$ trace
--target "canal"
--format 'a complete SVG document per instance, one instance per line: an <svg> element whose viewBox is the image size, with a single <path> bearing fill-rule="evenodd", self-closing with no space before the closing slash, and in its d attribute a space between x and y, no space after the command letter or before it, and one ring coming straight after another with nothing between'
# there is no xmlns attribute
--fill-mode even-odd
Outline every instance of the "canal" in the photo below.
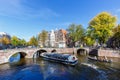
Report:
<svg viewBox="0 0 120 80"><path fill-rule="evenodd" d="M109 63L99 62L88 60L86 56L77 56L79 60L79 63L75 66L71 66L58 63L54 62L46 61L40 58L34 59L22 59L18 62L10 64L11 63L8 63L0 65L0 80L120 80L120 62L118 61L113 63Z"/></svg>

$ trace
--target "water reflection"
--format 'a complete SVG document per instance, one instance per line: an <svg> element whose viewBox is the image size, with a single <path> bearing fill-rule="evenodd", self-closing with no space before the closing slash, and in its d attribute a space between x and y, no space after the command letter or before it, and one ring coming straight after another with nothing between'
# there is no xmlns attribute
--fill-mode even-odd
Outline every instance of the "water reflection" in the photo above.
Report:
<svg viewBox="0 0 120 80"><path fill-rule="evenodd" d="M78 56L79 61L78 65L74 66L64 65L66 64L59 64L61 63L47 61L40 58L36 59L22 59L16 64L12 65L6 64L0 65L0 80L119 80L120 76L119 78L120 71L120 67L118 67L120 64L113 63L109 64L110 63L104 63L92 61L88 60L87 57L83 56Z"/></svg>
<svg viewBox="0 0 120 80"><path fill-rule="evenodd" d="M20 53L15 53L17 54L12 55L9 60L10 63L18 62L20 59Z"/></svg>
<svg viewBox="0 0 120 80"><path fill-rule="evenodd" d="M10 67L13 67L22 66L26 64L26 62L25 58L21 58L23 59L20 59L16 62L14 62L10 63L12 62L9 63Z"/></svg>

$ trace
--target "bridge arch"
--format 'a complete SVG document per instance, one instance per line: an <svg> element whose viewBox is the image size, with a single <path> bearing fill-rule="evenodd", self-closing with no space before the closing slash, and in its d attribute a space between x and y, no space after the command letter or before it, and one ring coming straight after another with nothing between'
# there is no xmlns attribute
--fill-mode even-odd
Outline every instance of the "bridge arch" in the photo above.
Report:
<svg viewBox="0 0 120 80"><path fill-rule="evenodd" d="M89 52L87 50L83 48L79 48L78 50L77 48L77 54L80 55L85 55Z"/></svg>
<svg viewBox="0 0 120 80"><path fill-rule="evenodd" d="M37 58L41 56L39 55L44 52L46 52L48 51L44 49L40 49L38 50L34 53L33 54L33 58Z"/></svg>
<svg viewBox="0 0 120 80"><path fill-rule="evenodd" d="M16 52L12 54L8 57L8 61L9 63L12 56L15 57L13 56L17 57L19 54L19 60L22 58L26 58L24 57L28 54L25 52Z"/></svg>
<svg viewBox="0 0 120 80"><path fill-rule="evenodd" d="M58 50L54 49L50 52L58 52L56 51Z"/></svg>

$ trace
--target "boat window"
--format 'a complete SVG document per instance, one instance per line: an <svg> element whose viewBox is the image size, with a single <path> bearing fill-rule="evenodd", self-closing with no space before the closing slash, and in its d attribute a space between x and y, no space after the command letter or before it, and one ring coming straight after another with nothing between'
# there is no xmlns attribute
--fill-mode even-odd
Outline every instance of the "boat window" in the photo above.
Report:
<svg viewBox="0 0 120 80"><path fill-rule="evenodd" d="M44 54L48 57L50 57L63 60L68 60L68 57L71 55L65 54L60 54L56 53L52 53L50 54Z"/></svg>
<svg viewBox="0 0 120 80"><path fill-rule="evenodd" d="M75 57L73 57L72 60L75 60Z"/></svg>

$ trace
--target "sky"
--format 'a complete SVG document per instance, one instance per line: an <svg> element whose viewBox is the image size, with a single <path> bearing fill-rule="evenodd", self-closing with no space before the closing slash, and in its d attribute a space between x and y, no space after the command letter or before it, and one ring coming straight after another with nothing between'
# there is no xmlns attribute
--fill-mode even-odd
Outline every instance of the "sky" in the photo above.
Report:
<svg viewBox="0 0 120 80"><path fill-rule="evenodd" d="M0 0L0 32L5 32L11 35L11 36L15 36L14 35L22 39L24 38L24 39L28 41L32 36L36 36L37 34L43 30L52 31L50 30L63 29L67 29L69 25L73 23L78 24L82 24L85 29L89 26L88 25L89 21L93 18L98 14L104 11L111 13L113 16L117 16L117 23L120 23L120 0Z"/></svg>

